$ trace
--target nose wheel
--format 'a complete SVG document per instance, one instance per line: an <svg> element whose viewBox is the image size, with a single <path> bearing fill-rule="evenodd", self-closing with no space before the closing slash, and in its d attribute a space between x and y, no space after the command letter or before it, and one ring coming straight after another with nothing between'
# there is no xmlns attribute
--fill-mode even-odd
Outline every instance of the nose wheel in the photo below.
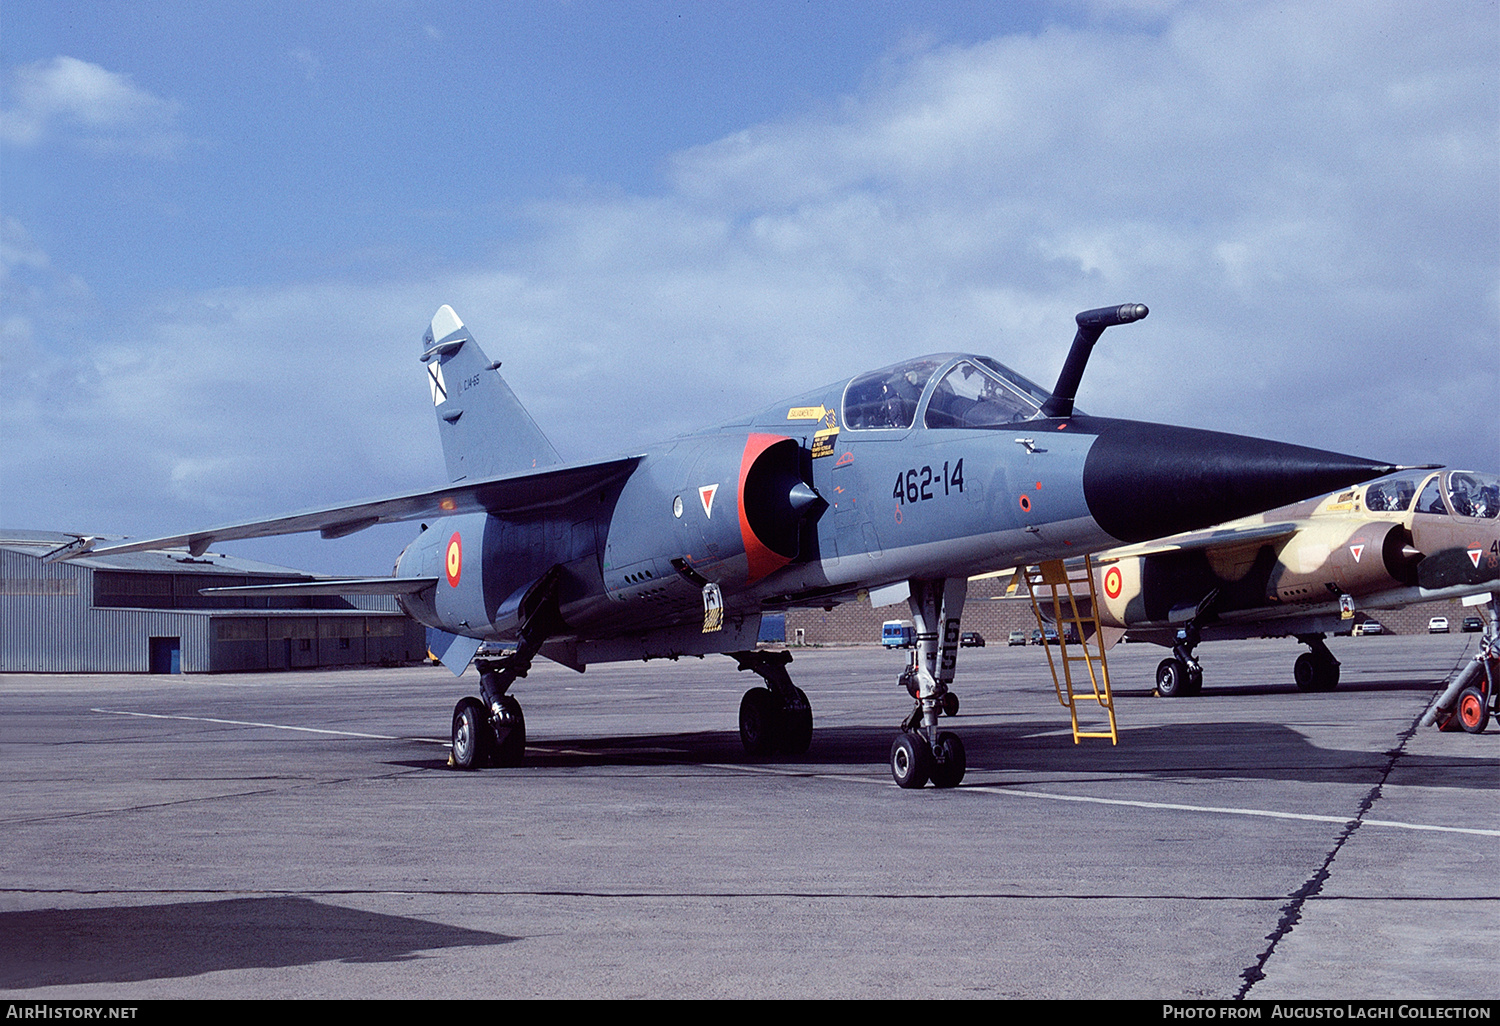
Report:
<svg viewBox="0 0 1500 1026"><path fill-rule="evenodd" d="M939 732L935 745L929 743L924 735L917 731L904 731L893 740L890 755L890 767L895 784L904 789L921 789L930 781L936 788L952 788L961 783L966 771L966 755L960 738L953 732Z"/></svg>

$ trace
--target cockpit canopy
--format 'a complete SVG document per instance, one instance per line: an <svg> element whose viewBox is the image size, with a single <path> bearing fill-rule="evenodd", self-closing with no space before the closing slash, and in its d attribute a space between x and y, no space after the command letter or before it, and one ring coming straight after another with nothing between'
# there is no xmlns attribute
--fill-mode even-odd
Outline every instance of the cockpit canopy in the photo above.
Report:
<svg viewBox="0 0 1500 1026"><path fill-rule="evenodd" d="M995 361L985 357L948 355L919 358L863 375L849 382L843 397L843 427L854 429L907 429L916 424L925 394L927 403L921 421L927 428L985 428L1034 419L1050 393Z"/></svg>
<svg viewBox="0 0 1500 1026"><path fill-rule="evenodd" d="M1365 508L1378 512L1405 512L1411 510L1415 498L1415 512L1420 513L1494 519L1500 516L1500 477L1467 471L1448 471L1425 478L1421 475L1402 475L1381 480L1368 486L1365 495Z"/></svg>
<svg viewBox="0 0 1500 1026"><path fill-rule="evenodd" d="M1447 474L1447 496L1453 512L1461 516L1495 519L1500 515L1500 480L1492 476L1463 471L1454 471Z"/></svg>

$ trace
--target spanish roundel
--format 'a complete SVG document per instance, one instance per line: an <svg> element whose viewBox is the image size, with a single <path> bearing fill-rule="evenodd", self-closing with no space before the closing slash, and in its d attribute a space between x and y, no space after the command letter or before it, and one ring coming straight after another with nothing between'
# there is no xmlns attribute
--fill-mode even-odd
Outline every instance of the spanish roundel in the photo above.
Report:
<svg viewBox="0 0 1500 1026"><path fill-rule="evenodd" d="M1106 573L1104 579L1104 589L1107 596L1112 599L1118 598L1122 589L1122 582L1120 570L1117 566L1112 566Z"/></svg>
<svg viewBox="0 0 1500 1026"><path fill-rule="evenodd" d="M447 580L450 586L457 587L460 581L462 565L462 548L460 534L456 531L449 540L446 551L445 568Z"/></svg>

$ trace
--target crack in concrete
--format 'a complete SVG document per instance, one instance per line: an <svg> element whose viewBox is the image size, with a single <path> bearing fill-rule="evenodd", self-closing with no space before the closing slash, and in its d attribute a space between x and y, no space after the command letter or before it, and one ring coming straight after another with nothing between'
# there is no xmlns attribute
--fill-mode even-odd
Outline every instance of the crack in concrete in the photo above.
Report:
<svg viewBox="0 0 1500 1026"><path fill-rule="evenodd" d="M1399 737L1398 745L1386 752L1387 760L1379 781L1369 790L1361 802L1356 816L1343 828L1321 865L1304 884L1290 895L1291 900L1282 907L1282 915L1275 930L1265 938L1270 942L1253 965L1243 970L1240 975L1244 982L1232 999L1244 1001L1253 986L1266 977L1264 968L1282 940L1292 932L1301 919L1304 906L1309 899L1318 895L1329 877L1332 865L1342 847L1360 826L1382 794L1384 786L1407 744L1414 735L1420 724L1420 714Z"/></svg>

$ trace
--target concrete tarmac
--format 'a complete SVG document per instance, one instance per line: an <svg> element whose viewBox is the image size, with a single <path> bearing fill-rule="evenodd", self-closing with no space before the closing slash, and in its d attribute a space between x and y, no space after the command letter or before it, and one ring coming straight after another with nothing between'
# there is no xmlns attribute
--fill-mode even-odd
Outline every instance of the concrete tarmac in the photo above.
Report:
<svg viewBox="0 0 1500 1026"><path fill-rule="evenodd" d="M1475 649L1477 635L1330 639L1344 670L1338 691L1305 695L1292 688L1292 640L1204 644L1205 690L1200 697L1162 701L1149 692L1161 648L1123 644L1110 653L1120 739L1073 741L1039 647L964 649L959 658L957 730L970 763L962 788L903 792L891 782L886 755L910 701L896 682L905 654L870 648L797 650L791 672L814 706L815 740L805 757L749 759L735 732L740 694L759 681L725 657L591 667L585 675L543 663L513 689L528 714L527 765L465 774L445 768L450 709L477 685L440 667L210 676L0 676L0 994L25 1000L280 997L1439 999L1494 1000L1500 944L1500 728L1475 736L1415 726L1442 683Z"/></svg>

